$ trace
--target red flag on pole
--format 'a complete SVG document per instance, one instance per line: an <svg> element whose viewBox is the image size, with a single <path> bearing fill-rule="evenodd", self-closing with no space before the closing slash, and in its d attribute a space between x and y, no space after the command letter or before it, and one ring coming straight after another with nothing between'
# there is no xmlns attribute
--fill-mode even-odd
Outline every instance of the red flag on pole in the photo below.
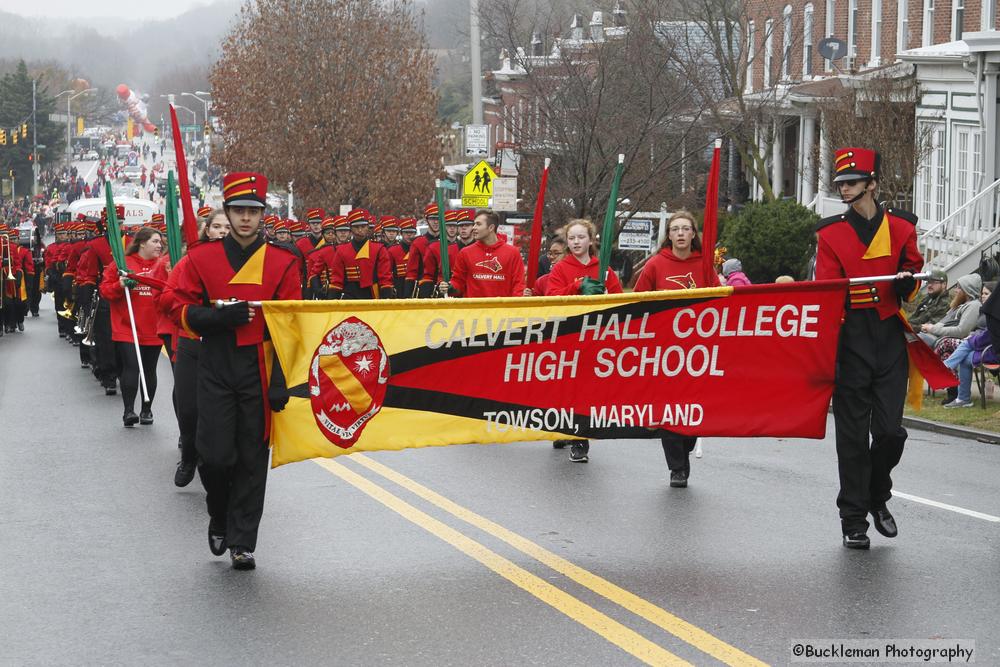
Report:
<svg viewBox="0 0 1000 667"><path fill-rule="evenodd" d="M543 172L540 183L534 211L531 233L531 243L529 250L528 263L526 281L528 287L533 288L537 277L541 243L542 239L542 227L545 195L550 162L550 158L545 158Z"/></svg>
<svg viewBox="0 0 1000 667"><path fill-rule="evenodd" d="M717 273L714 265L715 248L718 236L718 206L720 169L721 139L716 139L711 166L708 178L706 192L706 200L703 219L702 242L702 258L704 270L703 276Z"/></svg>
<svg viewBox="0 0 1000 667"><path fill-rule="evenodd" d="M185 241L190 249L198 240L197 222L192 202L186 162L183 145L183 140L174 106L169 104L171 118L172 132L177 167L181 201L184 218L182 228Z"/></svg>

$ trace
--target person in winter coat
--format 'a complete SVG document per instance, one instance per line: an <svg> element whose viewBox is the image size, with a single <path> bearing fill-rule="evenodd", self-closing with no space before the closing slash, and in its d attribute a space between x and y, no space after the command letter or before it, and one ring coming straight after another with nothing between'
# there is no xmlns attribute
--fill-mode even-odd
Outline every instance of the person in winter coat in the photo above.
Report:
<svg viewBox="0 0 1000 667"><path fill-rule="evenodd" d="M1000 363L997 355L992 346L992 342L987 328L984 314L979 319L977 329L969 336L963 340L944 362L947 367L957 372L960 381L955 399L944 404L944 408L972 407L971 388L974 366L985 363L990 364ZM980 300L983 304L996 288L998 282L992 281L983 285Z"/></svg>
<svg viewBox="0 0 1000 667"><path fill-rule="evenodd" d="M742 271L742 265L739 259L731 258L723 262L722 267L722 274L725 280L725 285L730 286L745 286L753 284Z"/></svg>
<svg viewBox="0 0 1000 667"><path fill-rule="evenodd" d="M941 320L933 324L927 323L920 326L920 337L944 357L942 350L937 349L943 339L949 338L956 339L955 344L945 351L949 355L957 346L957 342L966 337L973 331L979 318L981 305L980 296L982 288L982 280L978 274L970 274L959 278L955 296L951 300L949 310Z"/></svg>
<svg viewBox="0 0 1000 667"><path fill-rule="evenodd" d="M634 292L719 287L718 277L713 268L704 266L702 262L702 249L692 213L681 210L674 213L667 222L668 235L657 254L647 262L637 280ZM670 473L670 487L686 488L690 471L690 453L694 448L698 438L671 434L660 438Z"/></svg>
<svg viewBox="0 0 1000 667"><path fill-rule="evenodd" d="M908 319L912 328L919 330L922 325L937 322L943 318L949 309L949 299L947 285L947 274L939 268L931 272L930 278L926 281L925 294L915 306Z"/></svg>

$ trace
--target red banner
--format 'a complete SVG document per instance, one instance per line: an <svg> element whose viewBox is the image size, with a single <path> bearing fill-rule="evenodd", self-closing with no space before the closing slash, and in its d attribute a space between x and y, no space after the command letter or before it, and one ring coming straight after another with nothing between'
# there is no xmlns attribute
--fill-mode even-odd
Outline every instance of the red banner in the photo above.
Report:
<svg viewBox="0 0 1000 667"><path fill-rule="evenodd" d="M264 311L292 398L284 412L275 415L274 464L356 451L467 443L492 443L543 439L659 437L663 430L686 435L727 436L824 437L847 281L821 282L587 297L325 303L313 302L265 302Z"/></svg>

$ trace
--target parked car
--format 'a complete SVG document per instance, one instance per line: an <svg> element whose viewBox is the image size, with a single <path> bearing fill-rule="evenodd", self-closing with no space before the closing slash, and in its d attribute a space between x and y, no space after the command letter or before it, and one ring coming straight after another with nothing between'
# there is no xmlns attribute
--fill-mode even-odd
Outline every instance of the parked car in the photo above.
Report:
<svg viewBox="0 0 1000 667"><path fill-rule="evenodd" d="M83 154L83 160L98 160L100 156L96 150L91 149L87 151Z"/></svg>
<svg viewBox="0 0 1000 667"><path fill-rule="evenodd" d="M133 182L138 182L141 176L142 171L141 167L137 166L128 166L123 169L123 176Z"/></svg>

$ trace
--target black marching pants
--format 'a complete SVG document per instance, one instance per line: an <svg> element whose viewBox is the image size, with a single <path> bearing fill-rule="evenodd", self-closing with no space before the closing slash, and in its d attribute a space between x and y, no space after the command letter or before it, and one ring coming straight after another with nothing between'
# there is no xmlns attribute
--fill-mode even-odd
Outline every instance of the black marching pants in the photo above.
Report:
<svg viewBox="0 0 1000 667"><path fill-rule="evenodd" d="M844 533L867 530L869 524L866 518L870 511L884 504L891 496L892 483L890 473L900 460L907 434L901 424L908 380L908 360L902 323L896 316L881 321L874 309L847 311L838 350L836 382L833 397L840 489L837 501Z"/></svg>
<svg viewBox="0 0 1000 667"><path fill-rule="evenodd" d="M676 435L661 436L661 443L668 466L669 470L690 473L690 466L689 457L695 446L697 439L696 437L687 437Z"/></svg>
<svg viewBox="0 0 1000 667"><path fill-rule="evenodd" d="M177 343L176 359L174 363L174 404L180 435L181 457L184 462L197 462L196 436L198 417L198 360L201 341L178 336Z"/></svg>
<svg viewBox="0 0 1000 667"><path fill-rule="evenodd" d="M255 550L259 524L262 517L270 455L265 438L264 398L256 345L236 347L233 335L204 337L198 360L198 404L212 407L198 412L196 447L201 460L199 470L206 493L206 502L212 526L220 530L225 527L227 545Z"/></svg>
<svg viewBox="0 0 1000 667"><path fill-rule="evenodd" d="M114 387L119 374L118 367L119 362L116 353L115 344L112 340L110 305L103 298L98 305L93 326L94 347L92 352L93 372L104 387Z"/></svg>
<svg viewBox="0 0 1000 667"><path fill-rule="evenodd" d="M136 396L140 389L139 368L134 343L130 342L115 342L118 356L121 366L120 382L124 407L125 411L134 411ZM143 404L143 408L151 404L156 391L157 382L156 367L162 345L140 345L140 353L148 391L149 395Z"/></svg>

